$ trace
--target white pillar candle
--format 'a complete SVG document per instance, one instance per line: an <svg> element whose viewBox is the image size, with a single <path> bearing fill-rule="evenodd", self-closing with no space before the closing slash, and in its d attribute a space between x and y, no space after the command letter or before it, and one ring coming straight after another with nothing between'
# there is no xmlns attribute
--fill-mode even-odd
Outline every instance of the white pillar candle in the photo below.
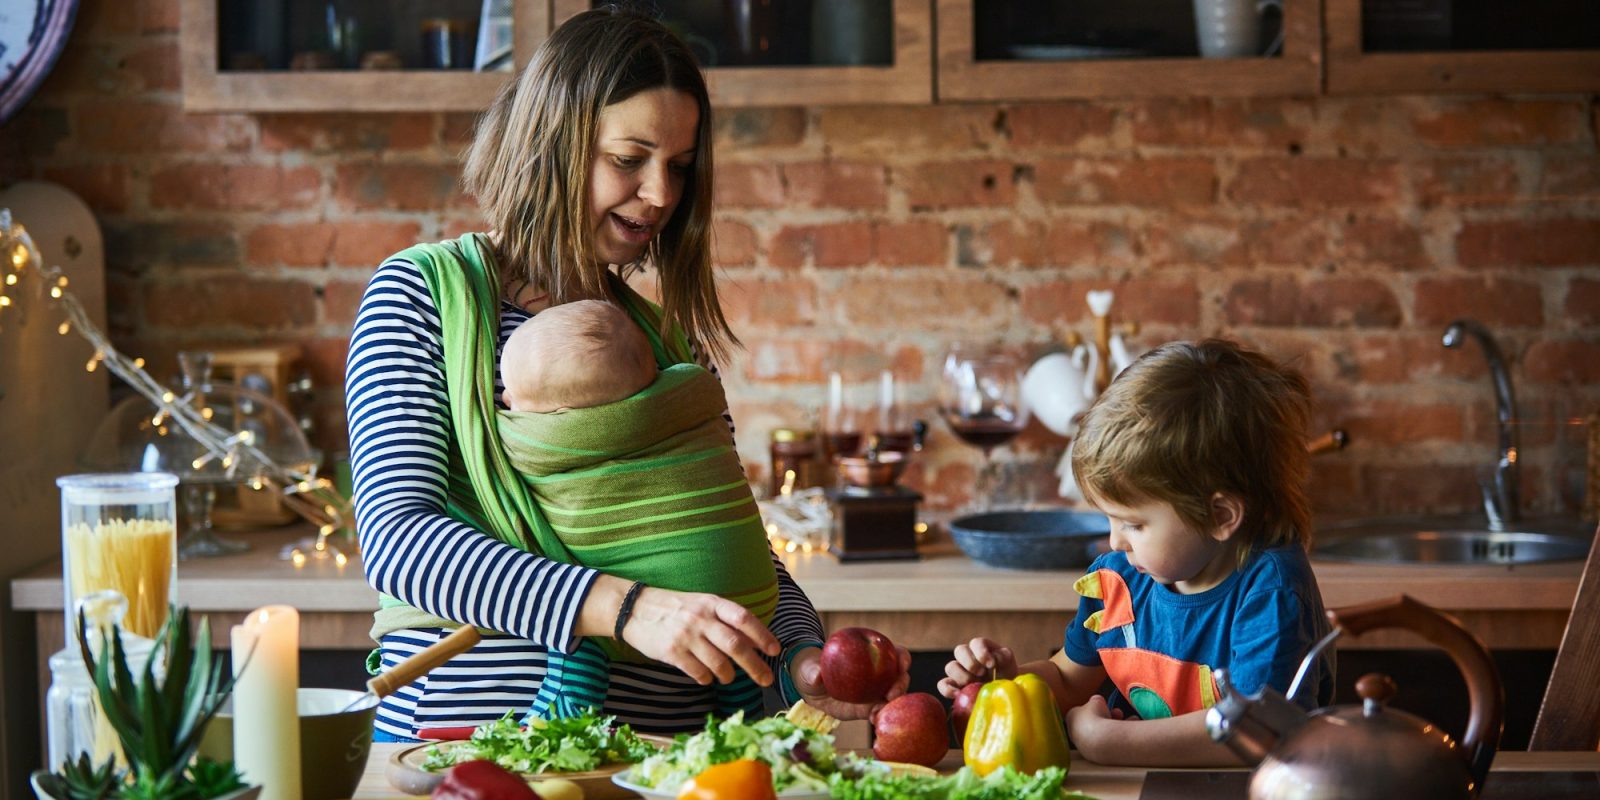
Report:
<svg viewBox="0 0 1600 800"><path fill-rule="evenodd" d="M260 800L301 800L300 736L297 705L298 675L298 612L287 605L271 605L252 611L242 624L231 628L231 643L234 674L233 707L234 761L249 785L261 785Z"/></svg>

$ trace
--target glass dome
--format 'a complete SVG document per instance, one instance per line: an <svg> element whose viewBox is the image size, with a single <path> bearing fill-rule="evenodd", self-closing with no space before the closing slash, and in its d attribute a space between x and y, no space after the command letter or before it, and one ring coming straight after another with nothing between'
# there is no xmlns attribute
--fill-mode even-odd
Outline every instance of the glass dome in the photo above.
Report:
<svg viewBox="0 0 1600 800"><path fill-rule="evenodd" d="M282 405L265 395L234 384L210 380L210 353L183 352L179 354L183 384L178 401L197 409L211 424L224 431L245 436L231 460L212 455L177 423L141 394L120 401L99 424L82 459L86 468L99 471L172 473L180 478L180 498L190 525L179 545L179 558L219 554L246 549L245 545L217 539L211 533L210 511L216 487L245 484L263 473L263 458L286 470L311 472L321 457L311 448L298 422Z"/></svg>

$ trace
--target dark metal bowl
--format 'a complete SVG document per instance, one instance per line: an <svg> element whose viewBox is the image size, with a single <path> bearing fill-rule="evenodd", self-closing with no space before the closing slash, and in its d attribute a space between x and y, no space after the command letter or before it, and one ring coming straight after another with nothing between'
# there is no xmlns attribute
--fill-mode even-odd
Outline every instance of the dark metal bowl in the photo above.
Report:
<svg viewBox="0 0 1600 800"><path fill-rule="evenodd" d="M976 561L996 567L1036 570L1082 568L1107 549L1110 522L1103 513L1089 511L1045 510L992 512L958 518L948 523L952 538L961 550Z"/></svg>

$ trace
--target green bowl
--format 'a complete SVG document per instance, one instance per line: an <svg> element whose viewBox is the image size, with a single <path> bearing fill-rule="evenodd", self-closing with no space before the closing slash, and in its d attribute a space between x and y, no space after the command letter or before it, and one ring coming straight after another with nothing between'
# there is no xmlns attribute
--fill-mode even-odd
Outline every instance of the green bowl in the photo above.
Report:
<svg viewBox="0 0 1600 800"><path fill-rule="evenodd" d="M354 690L319 688L299 688L297 694L300 723L302 782L302 800L331 800L351 797L362 776L370 750L377 699L369 696L348 711L341 710L365 694ZM231 760L233 756L233 720L231 697L207 726L198 749L199 754L217 760Z"/></svg>

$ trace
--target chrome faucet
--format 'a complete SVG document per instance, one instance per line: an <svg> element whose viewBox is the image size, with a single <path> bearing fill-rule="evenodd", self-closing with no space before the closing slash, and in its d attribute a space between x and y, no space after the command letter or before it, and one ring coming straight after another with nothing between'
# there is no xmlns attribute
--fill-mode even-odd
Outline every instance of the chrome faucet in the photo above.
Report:
<svg viewBox="0 0 1600 800"><path fill-rule="evenodd" d="M1517 520L1519 511L1519 453L1517 429L1518 412L1511 378L1501 352L1491 334L1482 324L1470 319L1457 319L1450 324L1443 335L1442 344L1449 349L1461 347L1464 334L1469 334L1478 341L1488 364L1495 391L1499 438L1497 456L1492 477L1480 481L1489 530L1500 531Z"/></svg>

